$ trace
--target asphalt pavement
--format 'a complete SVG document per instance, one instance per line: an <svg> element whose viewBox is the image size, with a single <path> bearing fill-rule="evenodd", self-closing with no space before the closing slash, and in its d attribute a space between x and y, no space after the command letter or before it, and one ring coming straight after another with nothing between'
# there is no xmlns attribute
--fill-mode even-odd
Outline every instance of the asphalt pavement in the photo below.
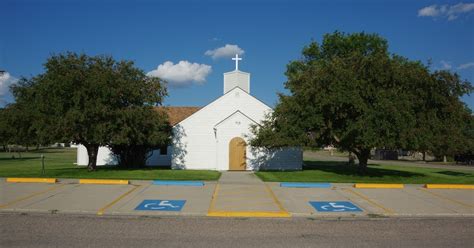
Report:
<svg viewBox="0 0 474 248"><path fill-rule="evenodd" d="M0 213L0 247L7 247L431 247L474 247L474 218L362 218L322 219L302 218L280 219L181 217L100 216L64 214L36 214Z"/></svg>

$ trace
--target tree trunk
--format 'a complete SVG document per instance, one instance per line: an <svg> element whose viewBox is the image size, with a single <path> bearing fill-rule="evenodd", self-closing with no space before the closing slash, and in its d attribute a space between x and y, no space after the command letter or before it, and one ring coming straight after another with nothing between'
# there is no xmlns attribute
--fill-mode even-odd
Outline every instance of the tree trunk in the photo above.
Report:
<svg viewBox="0 0 474 248"><path fill-rule="evenodd" d="M422 154L423 158L421 159L424 161L426 161L426 151L423 151Z"/></svg>
<svg viewBox="0 0 474 248"><path fill-rule="evenodd" d="M86 145L86 147L88 154L89 159L87 169L89 170L87 171L92 171L96 170L97 157L99 148L99 146L95 144L88 144L90 145Z"/></svg>
<svg viewBox="0 0 474 248"><path fill-rule="evenodd" d="M360 151L354 152L359 160L358 169L360 173L364 173L367 171L367 167L368 161L370 154L370 149L361 149Z"/></svg>

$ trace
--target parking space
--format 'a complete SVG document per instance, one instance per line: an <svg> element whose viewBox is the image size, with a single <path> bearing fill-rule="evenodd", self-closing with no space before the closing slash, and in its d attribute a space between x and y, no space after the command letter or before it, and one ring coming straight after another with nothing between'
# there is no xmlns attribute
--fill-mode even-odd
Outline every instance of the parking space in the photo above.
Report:
<svg viewBox="0 0 474 248"><path fill-rule="evenodd" d="M403 216L470 216L474 215L474 190L447 189L426 189L419 185L409 185L402 189L356 189L350 184L335 184L328 188L300 188L282 187L277 183L268 183L271 187L286 209L294 216L363 216L368 215ZM363 211L346 211L351 209L351 203Z"/></svg>
<svg viewBox="0 0 474 248"><path fill-rule="evenodd" d="M54 193L63 189L66 185L51 184L39 183L8 183L2 180L0 183L0 209L6 209L15 208L24 204L33 202L36 200L41 199L41 197L48 196Z"/></svg>
<svg viewBox="0 0 474 248"><path fill-rule="evenodd" d="M122 214L155 215L174 215L178 214L187 215L206 215L209 207L215 185L215 182L206 182L203 187L185 186L171 186L155 185L149 184L138 190L128 197L119 202L106 211L105 214ZM149 205L140 209L136 208L146 200L161 201L156 205ZM173 207L165 208L168 204L179 206L172 201L185 201L177 212Z"/></svg>
<svg viewBox="0 0 474 248"><path fill-rule="evenodd" d="M0 211L22 211L78 213L105 215L159 215L232 216L278 217L290 216L351 217L376 215L393 216L474 216L474 190L452 189L427 189L419 185L407 185L400 189L388 189L354 188L352 184L333 184L328 187L303 188L299 187L281 187L279 183L258 183L254 182L243 185L232 183L205 182L199 186L166 184L162 182L155 184L151 181L135 181L128 185L80 184L69 181L62 181L56 184L40 183L10 183L0 180Z"/></svg>
<svg viewBox="0 0 474 248"><path fill-rule="evenodd" d="M280 187L280 183L267 183L271 188L282 204L293 216L301 216L316 215L329 216L340 215L344 216L361 215L368 212L375 212L372 208L366 204L360 204L362 203L360 198L356 198L349 195L344 194L339 190L337 190L333 187L329 188L302 188ZM361 211L317 211L315 207L309 203L314 201L321 202L350 202L363 210Z"/></svg>

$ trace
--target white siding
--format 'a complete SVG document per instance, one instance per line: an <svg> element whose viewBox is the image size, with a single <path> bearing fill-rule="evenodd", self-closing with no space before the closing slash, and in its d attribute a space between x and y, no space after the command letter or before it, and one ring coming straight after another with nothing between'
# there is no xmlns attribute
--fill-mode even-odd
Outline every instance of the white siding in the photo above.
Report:
<svg viewBox="0 0 474 248"><path fill-rule="evenodd" d="M154 150L151 155L152 155L147 161L148 166L171 166L171 146L168 147L167 155L160 155L160 150ZM109 165L116 165L117 161L108 147L100 147L98 152L97 163L98 166ZM77 165L83 166L87 165L89 160L86 148L82 145L78 145L77 152Z"/></svg>
<svg viewBox="0 0 474 248"><path fill-rule="evenodd" d="M236 137L240 137L247 141L251 134L249 129L250 125L258 123L264 119L265 114L270 113L272 109L244 91L237 87L192 115L174 127L174 131L172 168L179 169L197 169L228 170L229 164L228 160L229 156L229 143L232 138ZM296 148L290 149L280 149L280 151L273 151L272 155L268 155L261 149L257 150L247 145L247 168L250 170L258 170L259 168L274 169L301 169L302 160L301 149Z"/></svg>

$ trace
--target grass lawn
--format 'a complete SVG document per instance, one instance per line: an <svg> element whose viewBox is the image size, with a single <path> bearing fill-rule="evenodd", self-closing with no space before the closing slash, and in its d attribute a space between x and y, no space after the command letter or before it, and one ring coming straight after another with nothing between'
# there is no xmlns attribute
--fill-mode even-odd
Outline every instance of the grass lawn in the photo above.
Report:
<svg viewBox="0 0 474 248"><path fill-rule="evenodd" d="M98 171L88 172L85 167L73 164L76 160L76 149L72 148L66 148L64 149L45 149L37 151L27 152L21 154L22 158L18 158L18 153L10 153L0 152L0 177L40 177L63 178L111 179L151 180L217 180L220 176L220 172L215 171L197 170L175 170L152 167L141 169L124 169L112 167L98 167ZM41 175L41 154L45 154L45 175ZM15 160L11 157L15 155Z"/></svg>
<svg viewBox="0 0 474 248"><path fill-rule="evenodd" d="M450 170L448 165L446 168L424 168L412 166L400 165L368 165L367 174L363 175L358 174L355 166L349 166L344 162L322 161L305 161L305 165L302 171L290 171L286 172L274 171L267 171L257 172L256 175L265 181L278 182L321 182L344 183L366 182L371 183L399 183L416 184L435 183L458 184L474 184L474 171Z"/></svg>

